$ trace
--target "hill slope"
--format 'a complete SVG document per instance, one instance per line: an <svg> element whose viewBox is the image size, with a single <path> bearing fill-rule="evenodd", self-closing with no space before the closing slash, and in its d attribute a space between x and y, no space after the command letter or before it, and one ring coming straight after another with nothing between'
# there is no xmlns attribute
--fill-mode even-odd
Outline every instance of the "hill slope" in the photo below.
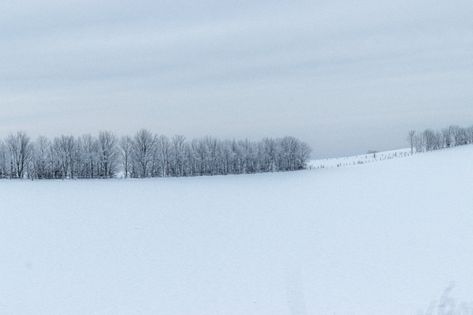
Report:
<svg viewBox="0 0 473 315"><path fill-rule="evenodd" d="M413 314L429 305L451 281L456 281L455 295L461 300L473 300L473 255L470 248L473 243L473 146L346 168L321 169L301 172L257 175L155 180L70 181L34 182L0 181L1 206L0 213L0 313L5 314L242 314L246 315L311 314Z"/></svg>

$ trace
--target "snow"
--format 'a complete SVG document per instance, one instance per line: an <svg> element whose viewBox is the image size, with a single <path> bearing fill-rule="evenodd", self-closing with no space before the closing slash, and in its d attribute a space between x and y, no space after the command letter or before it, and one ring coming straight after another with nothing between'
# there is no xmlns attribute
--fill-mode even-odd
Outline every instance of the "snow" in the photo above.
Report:
<svg viewBox="0 0 473 315"><path fill-rule="evenodd" d="M359 165L376 162L388 160L396 158L408 157L412 154L410 149L399 149L388 151L376 152L353 156L332 158L313 160L309 162L309 167L313 169L324 168L329 168L351 166Z"/></svg>
<svg viewBox="0 0 473 315"><path fill-rule="evenodd" d="M473 146L448 150L350 167L318 169L300 172L238 176L136 180L54 181L0 181L0 314L198 314L290 315L323 314L416 314L427 309L453 281L457 284L451 294L459 301L473 302L473 193Z"/></svg>

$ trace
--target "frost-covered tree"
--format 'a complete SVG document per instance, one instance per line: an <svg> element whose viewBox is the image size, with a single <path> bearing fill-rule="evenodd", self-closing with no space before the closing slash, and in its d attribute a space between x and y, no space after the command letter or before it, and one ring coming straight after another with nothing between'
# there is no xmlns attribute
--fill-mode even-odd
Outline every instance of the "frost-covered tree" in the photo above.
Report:
<svg viewBox="0 0 473 315"><path fill-rule="evenodd" d="M211 137L206 137L187 141L182 135L169 138L163 135L158 136L147 130L141 130L132 138L125 136L119 140L113 133L104 131L95 136L88 134L78 137L61 135L51 140L45 137L39 137L33 144L25 133L12 134L4 141L0 141L0 178L21 178L28 177L33 179L96 178L112 178L122 173L125 177L153 177L219 175L298 170L305 168L311 151L307 144L293 137L267 138L261 141L241 140L222 140ZM438 145L432 140L432 149Z"/></svg>
<svg viewBox="0 0 473 315"><path fill-rule="evenodd" d="M436 131L431 129L427 129L421 132L410 131L408 135L408 140L411 147L411 153L413 146L416 150L416 152L420 152L436 150L473 143L473 126L468 128L464 128L456 125L452 125L439 131Z"/></svg>
<svg viewBox="0 0 473 315"><path fill-rule="evenodd" d="M434 150L435 148L436 138L434 130L428 129L424 131L423 135L425 143L426 149L428 151Z"/></svg>
<svg viewBox="0 0 473 315"><path fill-rule="evenodd" d="M0 178L6 178L10 177L10 156L9 151L6 144L2 141L0 141Z"/></svg>
<svg viewBox="0 0 473 315"><path fill-rule="evenodd" d="M467 135L468 143L471 144L473 143L473 126L471 126L466 129L466 130Z"/></svg>
<svg viewBox="0 0 473 315"><path fill-rule="evenodd" d="M408 139L410 146L411 154L415 153L414 152L414 143L416 132L415 130L410 130L408 134Z"/></svg>
<svg viewBox="0 0 473 315"><path fill-rule="evenodd" d="M54 177L52 170L51 155L51 143L49 139L43 136L39 136L33 145L33 151L31 165L32 172L28 175L32 178L43 179L50 179Z"/></svg>
<svg viewBox="0 0 473 315"><path fill-rule="evenodd" d="M172 137L171 141L170 154L170 168L171 176L181 177L186 175L185 171L188 166L186 162L186 144L184 136L177 135L177 136Z"/></svg>
<svg viewBox="0 0 473 315"><path fill-rule="evenodd" d="M96 138L89 134L87 134L80 137L77 141L77 145L79 149L80 153L80 173L78 176L82 178L95 178L99 176L100 168L100 159L99 144Z"/></svg>
<svg viewBox="0 0 473 315"><path fill-rule="evenodd" d="M11 169L10 176L16 178L23 178L25 174L25 170L26 168L32 153L32 147L30 142L30 138L23 132L19 132L8 136L6 142L10 155Z"/></svg>
<svg viewBox="0 0 473 315"><path fill-rule="evenodd" d="M451 132L449 128L445 128L441 130L442 134L444 147L448 148L452 146L452 143L453 141Z"/></svg>
<svg viewBox="0 0 473 315"><path fill-rule="evenodd" d="M53 150L54 158L58 163L60 167L60 178L74 178L75 174L75 158L76 142L74 136L68 136L62 135L62 136L55 138L53 142Z"/></svg>
<svg viewBox="0 0 473 315"><path fill-rule="evenodd" d="M131 158L133 142L131 138L128 136L123 136L120 140L119 147L122 165L123 175L127 179L130 175L130 170Z"/></svg>
<svg viewBox="0 0 473 315"><path fill-rule="evenodd" d="M99 176L105 178L109 178L114 177L118 164L119 153L118 152L117 141L118 143L117 137L110 132L106 131L100 132L98 137L99 161Z"/></svg>
<svg viewBox="0 0 473 315"><path fill-rule="evenodd" d="M171 171L170 172L171 166L171 143L167 137L163 135L156 138L156 149L157 153L156 156L158 160L157 166L158 164L157 172L158 176L166 177L170 175Z"/></svg>
<svg viewBox="0 0 473 315"><path fill-rule="evenodd" d="M133 172L135 177L146 177L150 176L151 167L153 162L153 156L155 155L156 141L155 136L149 131L144 129L139 131L138 131L133 140L132 149Z"/></svg>

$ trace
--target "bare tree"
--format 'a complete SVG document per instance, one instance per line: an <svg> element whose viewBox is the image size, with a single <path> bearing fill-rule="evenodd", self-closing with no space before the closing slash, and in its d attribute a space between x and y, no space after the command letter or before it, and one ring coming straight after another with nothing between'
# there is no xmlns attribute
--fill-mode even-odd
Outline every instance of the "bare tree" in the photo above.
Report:
<svg viewBox="0 0 473 315"><path fill-rule="evenodd" d="M162 135L158 137L157 136L156 142L158 154L159 168L160 172L160 176L165 177L169 176L170 172L171 147L171 144L169 140L166 136Z"/></svg>
<svg viewBox="0 0 473 315"><path fill-rule="evenodd" d="M51 146L49 139L43 136L39 136L33 145L32 164L32 172L30 175L31 178L43 179L52 178L52 174L50 170Z"/></svg>
<svg viewBox="0 0 473 315"><path fill-rule="evenodd" d="M13 172L12 172L11 176L18 178L23 178L25 169L27 163L31 157L32 149L30 142L30 138L23 132L18 132L17 134L9 136L6 141L11 157L12 168Z"/></svg>
<svg viewBox="0 0 473 315"><path fill-rule="evenodd" d="M75 140L73 136L68 136L62 135L54 140L53 145L55 156L60 166L61 170L60 178L74 178L74 165L75 151L76 145Z"/></svg>
<svg viewBox="0 0 473 315"><path fill-rule="evenodd" d="M411 154L415 153L414 152L414 143L416 132L415 130L410 130L408 134L408 139L410 146L411 150Z"/></svg>
<svg viewBox="0 0 473 315"><path fill-rule="evenodd" d="M221 140L209 137L188 141L182 136L175 136L170 139L165 136L157 136L146 130L140 130L133 138L123 137L119 141L113 133L105 131L99 133L98 136L84 135L78 138L62 135L51 140L45 137L39 137L33 144L25 133L10 135L5 142L0 141L0 177L41 179L54 178L111 178L123 171L124 177L152 177L245 174L263 172L299 170L306 168L311 151L308 145L293 137L273 139L268 138L261 141L239 140ZM431 147L435 149L438 145L437 137L439 133L433 133Z"/></svg>
<svg viewBox="0 0 473 315"><path fill-rule="evenodd" d="M9 171L10 159L10 154L7 152L9 151L6 144L2 141L0 141L0 178L5 178L9 177L10 173Z"/></svg>
<svg viewBox="0 0 473 315"><path fill-rule="evenodd" d="M156 143L155 137L147 130L143 129L143 130L138 131L133 140L132 155L134 165L137 171L137 177L148 177L150 169L149 169L152 162L154 152Z"/></svg>
<svg viewBox="0 0 473 315"><path fill-rule="evenodd" d="M445 128L440 132L442 132L443 142L444 147L448 148L452 146L452 137L451 132L449 128Z"/></svg>
<svg viewBox="0 0 473 315"><path fill-rule="evenodd" d="M99 155L101 177L110 178L114 176L117 164L118 157L117 146L117 137L110 132L106 131L100 132L98 137Z"/></svg>
<svg viewBox="0 0 473 315"><path fill-rule="evenodd" d="M121 158L123 168L124 178L128 178L130 174L130 162L132 151L133 142L131 138L128 136L123 136L120 140L119 146L120 150Z"/></svg>
<svg viewBox="0 0 473 315"><path fill-rule="evenodd" d="M170 167L172 174L170 175L179 177L185 175L184 171L186 166L185 163L185 150L186 152L185 137L178 135L171 138L171 158Z"/></svg>

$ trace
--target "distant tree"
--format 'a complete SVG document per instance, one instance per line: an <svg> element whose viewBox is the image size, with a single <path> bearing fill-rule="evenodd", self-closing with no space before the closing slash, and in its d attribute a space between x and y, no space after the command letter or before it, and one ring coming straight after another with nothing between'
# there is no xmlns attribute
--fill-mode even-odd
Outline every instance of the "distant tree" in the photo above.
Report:
<svg viewBox="0 0 473 315"><path fill-rule="evenodd" d="M414 143L415 151L419 153L425 151L425 143L423 133L417 133L414 137Z"/></svg>
<svg viewBox="0 0 473 315"><path fill-rule="evenodd" d="M470 127L466 129L466 130L468 141L469 144L473 143L473 126L470 126Z"/></svg>
<svg viewBox="0 0 473 315"><path fill-rule="evenodd" d="M15 134L7 137L6 143L10 153L12 168L11 176L18 178L23 178L25 169L31 157L32 151L32 147L30 142L30 138L23 132L19 132Z"/></svg>
<svg viewBox="0 0 473 315"><path fill-rule="evenodd" d="M455 146L459 146L473 143L473 126L465 128L456 125L452 125L446 128L436 131L437 130L427 129L422 132L409 131L408 140L410 144L412 153L414 147L417 153L418 152L437 150L444 148L449 148Z"/></svg>
<svg viewBox="0 0 473 315"><path fill-rule="evenodd" d="M430 129L428 129L424 131L423 135L425 146L427 151L430 151L435 149L436 141L436 135L434 131Z"/></svg>
<svg viewBox="0 0 473 315"><path fill-rule="evenodd" d="M185 175L185 171L188 166L188 163L186 163L186 158L185 154L186 150L186 144L184 136L177 135L171 138L170 166L171 176L175 176L179 177Z"/></svg>
<svg viewBox="0 0 473 315"><path fill-rule="evenodd" d="M39 136L33 145L32 164L32 172L30 175L31 178L41 179L45 179L52 178L53 176L50 165L51 153L51 143L48 138L43 136Z"/></svg>
<svg viewBox="0 0 473 315"><path fill-rule="evenodd" d="M442 130L443 141L444 147L448 148L452 146L452 139L451 130L448 128L444 128L446 129L442 129Z"/></svg>
<svg viewBox="0 0 473 315"><path fill-rule="evenodd" d="M166 177L170 175L171 171L170 172L171 158L171 144L167 136L162 135L156 138L156 147L158 163L158 176L162 177Z"/></svg>
<svg viewBox="0 0 473 315"><path fill-rule="evenodd" d="M67 136L63 135L54 139L53 146L53 151L55 155L55 159L57 160L60 167L60 178L74 178L75 175L74 171L75 161L75 154L76 144L74 136Z"/></svg>
<svg viewBox="0 0 473 315"><path fill-rule="evenodd" d="M150 167L153 160L153 156L155 152L156 144L156 140L152 133L147 130L143 129L138 132L135 136L133 141L132 152L132 156L134 167L136 171L135 177L149 177Z"/></svg>
<svg viewBox="0 0 473 315"><path fill-rule="evenodd" d="M78 146L81 153L80 171L80 177L85 178L95 178L99 176L100 162L100 151L98 142L96 138L89 134L86 134L78 139Z"/></svg>
<svg viewBox="0 0 473 315"><path fill-rule="evenodd" d="M10 154L8 153L8 149L6 144L2 141L0 141L0 178L6 178L10 177L9 168L10 170L9 164L10 166Z"/></svg>
<svg viewBox="0 0 473 315"><path fill-rule="evenodd" d="M19 133L8 136L5 141L0 141L0 178L29 178L34 179L63 178L114 178L119 172L123 172L124 177L141 177L195 176L208 175L247 174L261 172L288 171L305 169L312 150L308 145L294 137L268 138L261 141L241 140L220 140L211 136L188 141L182 136L175 136L170 139L163 135L157 136L146 130L141 130L132 138L126 136L119 139L112 133L104 130L96 136L88 134L78 137L62 135L50 140L45 137L40 137L33 143L25 133ZM437 146L434 138L432 148Z"/></svg>
<svg viewBox="0 0 473 315"><path fill-rule="evenodd" d="M114 177L115 175L118 160L117 139L111 132L105 131L100 132L98 137L99 157L99 161L100 177L109 178Z"/></svg>
<svg viewBox="0 0 473 315"><path fill-rule="evenodd" d="M415 130L410 130L408 134L408 140L410 145L411 153L412 155L414 152L414 148L415 142L414 144L416 132Z"/></svg>
<svg viewBox="0 0 473 315"><path fill-rule="evenodd" d="M133 143L132 139L128 136L123 136L120 140L119 146L120 150L122 165L123 167L124 177L127 178L130 176L130 162L132 151Z"/></svg>
<svg viewBox="0 0 473 315"><path fill-rule="evenodd" d="M467 130L463 128L455 125L449 127L450 131L453 136L455 142L455 146L457 146L464 145L468 143L468 136L466 131Z"/></svg>

